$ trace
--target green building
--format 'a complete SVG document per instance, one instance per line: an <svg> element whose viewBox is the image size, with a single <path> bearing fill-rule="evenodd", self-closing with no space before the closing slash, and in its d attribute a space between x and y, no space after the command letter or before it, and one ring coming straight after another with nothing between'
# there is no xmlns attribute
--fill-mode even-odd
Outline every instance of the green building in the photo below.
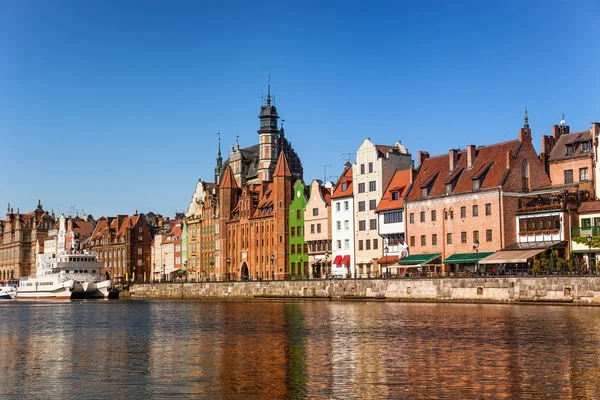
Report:
<svg viewBox="0 0 600 400"><path fill-rule="evenodd" d="M305 209L308 199L306 195L306 187L300 178L294 185L294 197L289 208L289 234L290 242L289 246L290 274L292 279L308 279L308 246L304 239L304 217Z"/></svg>

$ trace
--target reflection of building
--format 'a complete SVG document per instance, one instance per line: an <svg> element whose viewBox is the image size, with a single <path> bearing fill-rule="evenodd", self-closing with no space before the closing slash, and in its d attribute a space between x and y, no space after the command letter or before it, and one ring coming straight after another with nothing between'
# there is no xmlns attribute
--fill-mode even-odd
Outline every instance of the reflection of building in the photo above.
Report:
<svg viewBox="0 0 600 400"><path fill-rule="evenodd" d="M342 174L332 191L331 232L331 242L333 275L356 277L355 257L354 246L354 234L355 230L354 221L353 180L352 164L346 163Z"/></svg>
<svg viewBox="0 0 600 400"><path fill-rule="evenodd" d="M332 274L331 267L331 260L329 256L331 253L331 221L332 217L331 212L331 184L329 183L323 186L319 180L313 180L310 186L310 192L308 201L306 205L306 211L304 219L304 238L308 244L309 260L309 272L310 278L317 278L327 276ZM347 274L339 274L345 277Z"/></svg>
<svg viewBox="0 0 600 400"><path fill-rule="evenodd" d="M449 155L433 157L420 151L417 175L405 201L410 256L406 260L419 257L429 265L427 269L438 272L457 272L475 269L477 265L486 263L480 259L517 242L518 229L516 215L520 199L541 188L550 188L550 181L531 141L531 133L526 117L524 127L520 129L519 139L481 147L469 145L466 150L450 150ZM509 254L500 254L493 264L511 263Z"/></svg>
<svg viewBox="0 0 600 400"><path fill-rule="evenodd" d="M383 256L377 261L384 273L397 273L397 261L401 258L406 255L404 212L404 197L413 180L415 171L413 168L396 171L377 206L376 211L378 215L378 232L383 241Z"/></svg>
<svg viewBox="0 0 600 400"><path fill-rule="evenodd" d="M116 217L100 218L88 244L90 250L97 254L99 261L103 262L113 281L125 279L134 279L141 282L151 278L151 238L144 214L136 214L132 216L120 215Z"/></svg>
<svg viewBox="0 0 600 400"><path fill-rule="evenodd" d="M376 145L366 138L357 150L356 162L353 167L354 205L356 232L354 240L355 244L356 262L358 266L358 274L365 277L372 276L378 276L382 273L377 262L383 252L383 247L378 232L378 224L376 210L377 205L396 170L409 169L413 167L413 161L410 154L400 141L391 146Z"/></svg>
<svg viewBox="0 0 600 400"><path fill-rule="evenodd" d="M26 214L21 214L18 209L15 214L9 203L6 215L6 219L0 222L0 279L14 278L17 279L23 276L27 276L35 273L36 265L36 257L38 253L43 253L44 249L44 241L49 230L54 226L55 220L54 216L43 210L41 202L38 200L38 206L34 211Z"/></svg>

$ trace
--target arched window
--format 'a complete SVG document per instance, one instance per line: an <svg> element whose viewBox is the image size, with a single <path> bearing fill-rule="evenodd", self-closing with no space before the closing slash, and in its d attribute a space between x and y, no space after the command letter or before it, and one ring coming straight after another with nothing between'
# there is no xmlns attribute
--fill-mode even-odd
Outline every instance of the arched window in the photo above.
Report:
<svg viewBox="0 0 600 400"><path fill-rule="evenodd" d="M523 159L522 164L522 190L527 192L530 188L529 183L529 170L528 161Z"/></svg>

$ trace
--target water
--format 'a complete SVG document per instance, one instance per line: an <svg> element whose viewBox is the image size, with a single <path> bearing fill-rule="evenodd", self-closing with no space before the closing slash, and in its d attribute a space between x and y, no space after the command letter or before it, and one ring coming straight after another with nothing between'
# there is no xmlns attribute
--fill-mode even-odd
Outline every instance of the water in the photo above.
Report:
<svg viewBox="0 0 600 400"><path fill-rule="evenodd" d="M600 308L535 306L316 302L249 302L128 301L49 302L0 301L0 313L3 322L0 326L0 398L148 399L198 398L211 399L317 399L516 398L600 398Z"/></svg>

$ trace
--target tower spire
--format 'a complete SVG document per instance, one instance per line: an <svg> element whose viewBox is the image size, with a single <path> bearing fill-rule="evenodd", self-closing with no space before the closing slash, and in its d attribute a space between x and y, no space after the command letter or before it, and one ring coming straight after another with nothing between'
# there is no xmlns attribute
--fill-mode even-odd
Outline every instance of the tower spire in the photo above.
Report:
<svg viewBox="0 0 600 400"><path fill-rule="evenodd" d="M271 102L270 85L270 74L269 72L268 79L268 89L267 102L267 106L270 106Z"/></svg>
<svg viewBox="0 0 600 400"><path fill-rule="evenodd" d="M528 118L528 114L527 105L525 109L524 123L524 127L525 129L529 129Z"/></svg>

